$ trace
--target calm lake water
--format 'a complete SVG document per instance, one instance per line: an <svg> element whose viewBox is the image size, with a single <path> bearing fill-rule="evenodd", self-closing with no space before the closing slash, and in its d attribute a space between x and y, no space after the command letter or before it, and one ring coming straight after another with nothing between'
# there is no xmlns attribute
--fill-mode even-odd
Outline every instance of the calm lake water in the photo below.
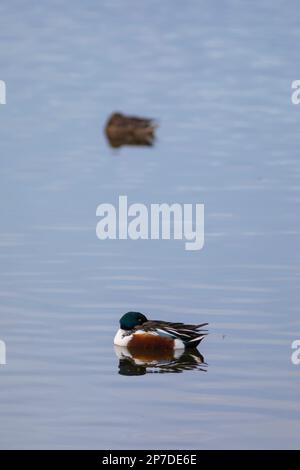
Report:
<svg viewBox="0 0 300 470"><path fill-rule="evenodd" d="M299 294L300 270L299 238L300 170L300 107L291 104L291 82L299 78L299 3L278 1L224 2L97 1L83 2L51 1L51 5L5 0L0 4L0 78L7 84L7 105L0 105L0 205L0 339L6 343L7 364L0 366L0 448L108 448L112 449L163 448L299 448L300 420L300 367L291 364L291 341L300 339ZM206 364L203 370L189 369L180 373L156 373L150 369L139 375L125 375L129 367L121 369L112 342L121 315L129 310L139 310L151 318L170 321L209 322L209 334L199 348ZM205 203L205 246L201 252L185 252L183 241L101 241L96 238L96 208L101 202L117 203L119 194L127 195L130 203ZM110 149L102 132L106 117L115 110L155 117L161 122L155 147Z"/></svg>

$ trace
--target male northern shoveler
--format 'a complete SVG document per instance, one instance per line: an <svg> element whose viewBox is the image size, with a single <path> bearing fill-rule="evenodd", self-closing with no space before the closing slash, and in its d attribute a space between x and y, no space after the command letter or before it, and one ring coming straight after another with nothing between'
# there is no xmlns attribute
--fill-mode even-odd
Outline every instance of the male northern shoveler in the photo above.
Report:
<svg viewBox="0 0 300 470"><path fill-rule="evenodd" d="M114 147L119 147L123 145L144 145L149 146L153 145L155 137L155 131L157 124L151 119L132 116L127 116L119 112L114 112L109 118L105 127L105 132L111 146Z"/></svg>
<svg viewBox="0 0 300 470"><path fill-rule="evenodd" d="M149 320L142 314L138 312L127 312L120 320L120 328L116 334L114 340L114 345L127 347L130 353L137 351L147 351L151 349L155 349L171 351L188 348L195 348L202 340L206 334L206 330L200 330L209 324L206 323L195 325L180 323L175 323L163 321Z"/></svg>

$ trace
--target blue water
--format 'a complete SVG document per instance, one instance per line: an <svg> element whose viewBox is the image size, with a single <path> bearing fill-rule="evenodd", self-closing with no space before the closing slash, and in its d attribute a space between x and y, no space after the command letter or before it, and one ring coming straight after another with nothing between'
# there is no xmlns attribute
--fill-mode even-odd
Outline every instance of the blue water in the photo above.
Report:
<svg viewBox="0 0 300 470"><path fill-rule="evenodd" d="M139 448L299 448L300 416L300 367L291 364L291 341L300 339L299 294L300 269L299 236L300 171L299 148L300 107L291 103L291 82L299 78L299 3L278 1L176 1L53 1L46 4L30 1L4 0L0 6L0 77L7 85L7 105L0 105L0 143L1 161L0 184L0 339L6 343L7 365L0 365L0 448L60 448L134 449ZM140 310L150 318L170 321L209 322L209 335L199 348L207 364L206 371L191 370L180 373L149 373L133 376L119 375L119 361L111 344L120 316L128 310ZM202 251L187 252L182 241L97 240L95 208L102 202L116 203L120 194L126 194L130 203L205 203L205 245ZM108 146L102 129L109 114L115 110L158 118L157 144L152 148L130 147L114 150Z"/></svg>

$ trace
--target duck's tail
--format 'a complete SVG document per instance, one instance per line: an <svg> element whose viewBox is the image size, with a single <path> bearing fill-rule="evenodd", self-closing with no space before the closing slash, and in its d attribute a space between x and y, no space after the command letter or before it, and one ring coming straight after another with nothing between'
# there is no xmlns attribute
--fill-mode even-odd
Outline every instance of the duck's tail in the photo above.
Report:
<svg viewBox="0 0 300 470"><path fill-rule="evenodd" d="M169 323L164 325L163 329L172 336L179 339L183 342L186 347L190 347L194 348L198 346L203 339L208 333L208 329L202 329L209 325L206 323L196 325L192 325L180 323Z"/></svg>

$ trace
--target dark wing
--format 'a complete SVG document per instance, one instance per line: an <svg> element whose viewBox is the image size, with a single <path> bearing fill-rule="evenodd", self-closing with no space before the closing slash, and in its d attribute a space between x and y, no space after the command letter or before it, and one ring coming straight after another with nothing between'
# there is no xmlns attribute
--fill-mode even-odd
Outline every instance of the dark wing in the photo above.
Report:
<svg viewBox="0 0 300 470"><path fill-rule="evenodd" d="M155 321L148 321L139 326L134 329L135 331L139 330L148 331L156 331L161 334L165 334L175 339L181 339L186 346L196 347L207 334L207 330L201 329L209 324L206 323L195 325L180 323L166 322L153 320Z"/></svg>
<svg viewBox="0 0 300 470"><path fill-rule="evenodd" d="M156 127L156 123L155 122L153 119L145 118L141 118L134 116L129 116L128 119L128 124L129 124L135 127L142 128L151 128Z"/></svg>

